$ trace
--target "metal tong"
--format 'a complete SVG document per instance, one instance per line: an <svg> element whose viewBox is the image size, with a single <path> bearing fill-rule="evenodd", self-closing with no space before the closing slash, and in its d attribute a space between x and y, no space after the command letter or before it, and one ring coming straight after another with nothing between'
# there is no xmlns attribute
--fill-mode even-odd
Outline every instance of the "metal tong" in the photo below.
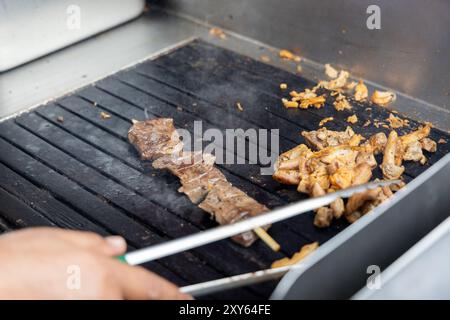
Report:
<svg viewBox="0 0 450 320"><path fill-rule="evenodd" d="M295 216L327 205L339 198L347 198L354 194L379 187L399 183L401 180L388 180L384 181L375 181L341 190L318 197L312 198L294 203L271 211L267 213L228 225L221 226L194 234L131 252L117 258L131 265L136 265L162 258L217 241L260 227L284 220Z"/></svg>

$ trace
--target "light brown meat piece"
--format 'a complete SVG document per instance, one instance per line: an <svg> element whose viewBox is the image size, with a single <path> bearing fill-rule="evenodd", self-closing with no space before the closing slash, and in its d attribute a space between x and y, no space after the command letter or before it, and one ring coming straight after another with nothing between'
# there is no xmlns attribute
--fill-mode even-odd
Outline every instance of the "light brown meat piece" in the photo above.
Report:
<svg viewBox="0 0 450 320"><path fill-rule="evenodd" d="M396 179L400 177L403 173L405 169L401 164L401 161L399 165L397 160L402 158L398 156L400 152L398 147L399 141L396 131L391 131L388 138L384 152L383 162L380 167L381 167L384 177L388 179Z"/></svg>
<svg viewBox="0 0 450 320"><path fill-rule="evenodd" d="M385 134L386 133L380 132L373 135L369 138L369 142L373 149L374 154L376 155L384 151L387 142L387 138Z"/></svg>
<svg viewBox="0 0 450 320"><path fill-rule="evenodd" d="M437 151L437 144L436 142L429 138L422 138L424 139L420 140L421 145L422 149L423 149L429 152L433 153Z"/></svg>
<svg viewBox="0 0 450 320"><path fill-rule="evenodd" d="M346 205L346 215L349 215L356 211L367 201L376 200L380 191L380 189L379 188L375 189L369 190L352 195L349 199Z"/></svg>
<svg viewBox="0 0 450 320"><path fill-rule="evenodd" d="M417 141L414 141L409 144L405 147L405 151L403 155L403 160L410 161L416 161L414 162L424 161L425 156L423 155L421 142Z"/></svg>
<svg viewBox="0 0 450 320"><path fill-rule="evenodd" d="M199 207L212 215L220 225L231 224L244 219L256 216L265 212L269 211L267 207L259 203L241 190L224 181L220 181L214 185L206 197L204 201L199 204ZM241 244L246 247L250 246L257 238L253 231L249 231L233 237L233 240ZM267 229L268 225L264 228Z"/></svg>
<svg viewBox="0 0 450 320"><path fill-rule="evenodd" d="M348 126L345 131L333 131L326 128L321 128L315 131L304 131L300 134L305 138L307 145L316 150L321 150L328 147L332 146L336 146L348 143L351 138L356 135L352 128ZM359 135L358 135L360 140L363 138Z"/></svg>
<svg viewBox="0 0 450 320"><path fill-rule="evenodd" d="M333 214L334 218L339 219L345 212L345 206L344 202L342 198L338 198L330 204L330 207L333 212Z"/></svg>
<svg viewBox="0 0 450 320"><path fill-rule="evenodd" d="M413 142L422 140L422 139L426 138L430 134L431 126L428 124L425 125L416 130L408 134L404 135L400 137L400 140L404 147L405 146L406 146Z"/></svg>
<svg viewBox="0 0 450 320"><path fill-rule="evenodd" d="M365 150L360 151L357 156L356 160L356 164L364 164L364 163L368 165L373 169L375 169L377 165L377 162L375 158L372 146L370 144L366 144L368 145L365 145Z"/></svg>
<svg viewBox="0 0 450 320"><path fill-rule="evenodd" d="M226 177L218 169L214 167L214 157L209 154L204 154L192 152L184 152L181 157L176 158L169 156L161 157L153 162L153 167L157 169L167 169L169 170L180 179L182 186L178 191L185 193L194 204L201 202L206 196L213 186L219 182L226 182Z"/></svg>
<svg viewBox="0 0 450 320"><path fill-rule="evenodd" d="M147 160L153 160L166 155L178 155L182 152L183 144L173 124L173 119L167 118L158 118L149 120L135 122L128 132L128 140L132 143L139 153L142 159Z"/></svg>
<svg viewBox="0 0 450 320"><path fill-rule="evenodd" d="M319 247L319 243L317 242L313 242L315 243L308 244L303 246L299 252L295 253L292 257L293 258L288 258L286 257L279 260L274 261L271 266L271 268L279 268L281 267L293 265L299 262L305 258L311 253Z"/></svg>

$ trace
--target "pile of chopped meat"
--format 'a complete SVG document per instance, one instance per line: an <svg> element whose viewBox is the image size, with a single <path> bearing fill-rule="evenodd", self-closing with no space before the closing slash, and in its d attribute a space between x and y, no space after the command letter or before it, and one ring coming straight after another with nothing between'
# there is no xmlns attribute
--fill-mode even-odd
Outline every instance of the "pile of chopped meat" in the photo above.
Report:
<svg viewBox="0 0 450 320"><path fill-rule="evenodd" d="M430 125L425 125L417 130L399 137L396 131L391 131L388 137L382 132L375 134L367 139L353 131L351 127L347 127L345 131L334 131L323 128L313 131L301 132L306 142L280 155L275 165L274 179L283 184L296 185L299 192L315 197L334 191L369 182L372 177L372 172L378 165L375 155L382 153L384 158L380 166L385 179L399 179L404 172L403 161L416 161L424 164L426 160L423 150L430 152L436 152L436 142L428 138L430 131ZM381 187L376 189L353 195L345 204L342 199L338 199L329 206L317 209L314 224L318 227L328 227L333 219L337 219L343 216L351 223L391 196L393 191L388 187Z"/></svg>
<svg viewBox="0 0 450 320"><path fill-rule="evenodd" d="M231 185L226 178L214 165L215 157L210 154L204 154L200 152L183 152L183 145L171 119L159 118L150 120L134 122L128 134L129 140L135 147L144 160L153 160L153 167L159 169L166 169L179 178L182 186L179 191L185 194L194 204L198 204L200 208L211 214L219 224L230 224L268 211L268 208L258 202L239 189ZM233 237L235 241L246 247L250 246L257 238L253 230Z"/></svg>

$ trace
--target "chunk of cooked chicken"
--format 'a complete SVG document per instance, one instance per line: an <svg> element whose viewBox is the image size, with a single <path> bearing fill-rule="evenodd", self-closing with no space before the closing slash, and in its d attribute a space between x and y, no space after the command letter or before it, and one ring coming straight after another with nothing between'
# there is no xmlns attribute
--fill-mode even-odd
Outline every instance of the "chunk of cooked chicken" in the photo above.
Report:
<svg viewBox="0 0 450 320"><path fill-rule="evenodd" d="M374 155L373 148L370 144L365 145L365 150L361 150L358 154L356 161L357 164L361 164L363 163L368 164L372 169L376 169L377 163L376 159Z"/></svg>
<svg viewBox="0 0 450 320"><path fill-rule="evenodd" d="M401 164L401 161L398 165L398 159L402 157L398 157L399 152L401 152L399 149L399 140L398 135L396 131L391 131L387 140L384 152L383 162L380 167L381 167L384 177L388 179L396 179L400 177L403 173L405 169Z"/></svg>
<svg viewBox="0 0 450 320"><path fill-rule="evenodd" d="M373 151L375 155L380 153L384 151L387 142L387 138L384 132L380 132L373 135L369 138L369 142L373 149Z"/></svg>
<svg viewBox="0 0 450 320"><path fill-rule="evenodd" d="M369 182L372 176L372 169L370 165L366 163L360 163L354 168L354 172L352 182L352 186L363 184Z"/></svg>
<svg viewBox="0 0 450 320"><path fill-rule="evenodd" d="M325 207L320 207L322 208L317 209L316 214L314 220L314 225L319 228L324 228L330 226L331 222L333 218L333 211L331 208Z"/></svg>
<svg viewBox="0 0 450 320"><path fill-rule="evenodd" d="M334 218L338 219L343 215L345 211L345 207L344 202L342 198L338 198L330 204L330 207L333 212L333 214Z"/></svg>
<svg viewBox="0 0 450 320"><path fill-rule="evenodd" d="M371 101L381 106L386 106L392 102L396 100L396 94L392 92L388 91L383 92L381 91L375 90L372 96L371 97Z"/></svg>
<svg viewBox="0 0 450 320"><path fill-rule="evenodd" d="M348 201L346 205L346 215L349 215L356 211L367 201L376 200L379 194L380 190L378 187L377 189L375 189L369 190L352 195L348 200Z"/></svg>
<svg viewBox="0 0 450 320"><path fill-rule="evenodd" d="M301 134L305 139L308 146L317 150L320 150L330 146L336 146L348 143L351 138L356 135L350 126L348 126L345 131L337 131L329 130L326 128L321 128L317 130L313 131L303 131ZM362 136L358 135L362 140Z"/></svg>
<svg viewBox="0 0 450 320"><path fill-rule="evenodd" d="M357 101L362 101L368 98L368 89L366 85L364 84L362 80L360 80L358 84L355 87L354 99Z"/></svg>
<svg viewBox="0 0 450 320"><path fill-rule="evenodd" d="M298 185L300 182L300 178L299 171L297 170L283 170L279 169L274 172L273 177L275 180L283 184L292 185Z"/></svg>
<svg viewBox="0 0 450 320"><path fill-rule="evenodd" d="M282 170L298 169L301 156L306 152L310 150L309 149L306 145L302 144L300 144L294 148L287 151L281 154L278 158L275 164L275 170L281 169Z"/></svg>
<svg viewBox="0 0 450 320"><path fill-rule="evenodd" d="M405 146L406 146L413 142L418 141L419 141L429 136L431 130L431 126L428 124L425 125L416 130L408 134L404 135L400 137L400 140L404 147Z"/></svg>
<svg viewBox="0 0 450 320"><path fill-rule="evenodd" d="M422 138L424 139L420 140L421 145L422 149L423 149L429 152L433 153L437 151L437 143L433 140L429 138Z"/></svg>

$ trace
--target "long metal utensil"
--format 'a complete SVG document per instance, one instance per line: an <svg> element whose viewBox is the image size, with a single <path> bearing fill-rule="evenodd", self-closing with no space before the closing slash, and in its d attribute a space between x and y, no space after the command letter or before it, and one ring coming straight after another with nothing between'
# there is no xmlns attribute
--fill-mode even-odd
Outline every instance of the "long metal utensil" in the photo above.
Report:
<svg viewBox="0 0 450 320"><path fill-rule="evenodd" d="M339 198L347 198L354 194L379 187L399 183L401 180L388 180L384 181L375 181L341 190L318 197L312 198L291 204L284 207L273 210L267 213L232 224L221 226L184 237L169 241L146 248L134 251L118 257L118 259L131 265L136 265L172 255L233 236L260 227L284 220L329 204Z"/></svg>

